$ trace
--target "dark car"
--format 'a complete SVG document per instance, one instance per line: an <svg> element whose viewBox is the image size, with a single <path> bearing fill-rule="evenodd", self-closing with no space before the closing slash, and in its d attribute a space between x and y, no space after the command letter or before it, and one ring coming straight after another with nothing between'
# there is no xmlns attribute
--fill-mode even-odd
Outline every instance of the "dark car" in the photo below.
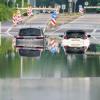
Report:
<svg viewBox="0 0 100 100"><path fill-rule="evenodd" d="M63 39L62 40L62 44L61 44L64 49L67 53L73 52L77 52L82 53L86 52L86 51L88 48L90 44L90 42L88 36L85 31L81 30L69 30L65 32L64 35Z"/></svg>
<svg viewBox="0 0 100 100"><path fill-rule="evenodd" d="M24 28L20 29L18 36L14 37L16 38L16 42L15 45L17 48L24 47L44 47L45 43L45 37L42 29L38 28Z"/></svg>

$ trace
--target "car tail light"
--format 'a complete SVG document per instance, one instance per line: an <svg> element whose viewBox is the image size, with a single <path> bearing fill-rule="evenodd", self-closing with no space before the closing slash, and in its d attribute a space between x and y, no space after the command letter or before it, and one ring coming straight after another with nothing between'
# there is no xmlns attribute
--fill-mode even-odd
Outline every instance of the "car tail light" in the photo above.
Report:
<svg viewBox="0 0 100 100"><path fill-rule="evenodd" d="M16 39L24 39L24 37L22 36L15 36Z"/></svg>
<svg viewBox="0 0 100 100"><path fill-rule="evenodd" d="M14 46L17 48L23 48L25 46Z"/></svg>
<svg viewBox="0 0 100 100"><path fill-rule="evenodd" d="M67 36L64 36L64 39L67 39Z"/></svg>
<svg viewBox="0 0 100 100"><path fill-rule="evenodd" d="M64 46L65 50L68 46Z"/></svg>
<svg viewBox="0 0 100 100"><path fill-rule="evenodd" d="M44 39L44 37L32 36L28 37L24 36L15 36L16 39Z"/></svg>
<svg viewBox="0 0 100 100"><path fill-rule="evenodd" d="M36 37L36 39L44 39L44 37Z"/></svg>

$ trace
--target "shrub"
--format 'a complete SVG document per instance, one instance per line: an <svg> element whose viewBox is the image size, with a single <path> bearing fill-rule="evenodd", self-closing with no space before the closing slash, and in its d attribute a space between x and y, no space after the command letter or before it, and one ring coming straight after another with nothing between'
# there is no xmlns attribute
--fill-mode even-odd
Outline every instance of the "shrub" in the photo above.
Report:
<svg viewBox="0 0 100 100"><path fill-rule="evenodd" d="M9 20L10 19L12 14L12 10L4 5L2 4L0 4L0 21Z"/></svg>

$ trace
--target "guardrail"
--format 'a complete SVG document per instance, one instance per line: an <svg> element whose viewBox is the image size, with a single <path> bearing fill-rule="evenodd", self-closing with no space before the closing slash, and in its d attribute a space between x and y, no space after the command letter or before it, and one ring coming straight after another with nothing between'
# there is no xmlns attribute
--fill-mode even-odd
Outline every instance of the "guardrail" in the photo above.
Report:
<svg viewBox="0 0 100 100"><path fill-rule="evenodd" d="M84 54L89 55L100 55L100 52L87 52Z"/></svg>
<svg viewBox="0 0 100 100"><path fill-rule="evenodd" d="M100 8L100 6L86 6L83 8L87 9L91 9L92 8L97 9L95 8Z"/></svg>
<svg viewBox="0 0 100 100"><path fill-rule="evenodd" d="M39 8L35 7L37 8L32 8L32 10L58 10L58 8ZM25 8L16 8L19 9L27 9L27 7Z"/></svg>

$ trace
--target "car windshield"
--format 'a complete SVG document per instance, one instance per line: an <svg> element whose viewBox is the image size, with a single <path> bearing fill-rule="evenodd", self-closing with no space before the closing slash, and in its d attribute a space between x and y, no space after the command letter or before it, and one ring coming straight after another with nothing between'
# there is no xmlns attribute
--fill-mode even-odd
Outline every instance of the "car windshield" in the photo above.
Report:
<svg viewBox="0 0 100 100"><path fill-rule="evenodd" d="M85 34L83 33L85 32L66 32L66 36L69 38L83 38Z"/></svg>
<svg viewBox="0 0 100 100"><path fill-rule="evenodd" d="M19 34L19 36L41 36L41 29L33 28L26 28L24 29L20 29Z"/></svg>

